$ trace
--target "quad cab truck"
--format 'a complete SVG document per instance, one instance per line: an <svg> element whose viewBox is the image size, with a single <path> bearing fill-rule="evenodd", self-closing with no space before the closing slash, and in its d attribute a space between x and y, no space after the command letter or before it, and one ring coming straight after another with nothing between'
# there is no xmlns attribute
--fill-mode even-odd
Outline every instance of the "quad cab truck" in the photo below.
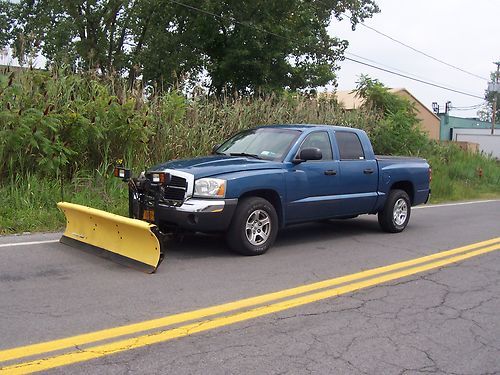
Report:
<svg viewBox="0 0 500 375"><path fill-rule="evenodd" d="M61 242L86 249L148 272L154 272L163 258L166 234L182 231L225 233L227 243L232 250L245 255L261 255L273 245L280 229L293 224L326 219L353 218L362 214L377 214L380 227L388 233L403 232L409 221L412 206L426 203L430 195L431 170L426 160L406 157L376 156L365 132L359 129L326 125L275 125L258 127L238 133L223 143L214 147L212 155L190 159L169 161L152 167L135 178L131 178L129 170L121 167L115 168L115 175L129 183L129 218L86 207L64 202L57 204L67 217L67 226Z"/></svg>

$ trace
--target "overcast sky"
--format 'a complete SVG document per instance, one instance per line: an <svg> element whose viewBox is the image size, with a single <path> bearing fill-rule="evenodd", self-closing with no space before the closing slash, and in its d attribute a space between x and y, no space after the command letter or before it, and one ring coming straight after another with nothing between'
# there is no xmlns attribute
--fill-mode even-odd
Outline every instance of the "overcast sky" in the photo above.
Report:
<svg viewBox="0 0 500 375"><path fill-rule="evenodd" d="M382 11L366 21L365 24L439 59L488 79L491 71L496 69L493 61L500 61L500 45L498 16L500 12L500 1L496 0L412 0L375 0ZM347 51L414 75L422 79L482 97L487 86L486 81L466 74L432 60L392 41L360 25L353 32L348 21L333 22L330 28L330 34L350 41ZM373 78L377 78L389 87L405 87L426 106L431 108L432 102L437 102L443 110L446 101L451 101L453 106L462 107L480 104L483 100L439 89L373 69L350 61L343 61L338 76L338 90L352 90L360 74L367 74ZM454 110L449 114L460 117L475 116L477 110L467 111Z"/></svg>

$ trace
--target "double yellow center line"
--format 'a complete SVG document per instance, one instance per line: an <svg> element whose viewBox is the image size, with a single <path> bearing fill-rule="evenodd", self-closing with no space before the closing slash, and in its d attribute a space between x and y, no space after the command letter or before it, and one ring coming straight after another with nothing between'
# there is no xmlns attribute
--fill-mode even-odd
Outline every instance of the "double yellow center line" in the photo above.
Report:
<svg viewBox="0 0 500 375"><path fill-rule="evenodd" d="M493 239L419 258L340 277L228 303L133 324L98 331L66 338L20 347L0 351L0 366L0 374L22 374L45 370L98 358L182 337L263 316L308 304L426 271L500 249L500 236ZM11 363L16 360L32 357L24 362ZM93 346L88 345L102 341L106 342ZM44 357L51 352L52 356Z"/></svg>

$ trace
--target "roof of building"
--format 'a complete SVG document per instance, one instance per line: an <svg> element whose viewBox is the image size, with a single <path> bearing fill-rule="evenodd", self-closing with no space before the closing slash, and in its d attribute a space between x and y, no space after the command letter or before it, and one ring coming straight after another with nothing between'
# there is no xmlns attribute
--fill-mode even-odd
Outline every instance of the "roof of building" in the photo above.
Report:
<svg viewBox="0 0 500 375"><path fill-rule="evenodd" d="M345 109L352 109L359 108L364 104L364 99L357 96L355 92L351 91L338 91L332 94L338 99L336 100L343 105ZM408 90L404 88L390 88L389 92L396 94L403 92L410 96L412 100L420 104L424 108L431 114L435 117L439 119L439 117L412 94Z"/></svg>

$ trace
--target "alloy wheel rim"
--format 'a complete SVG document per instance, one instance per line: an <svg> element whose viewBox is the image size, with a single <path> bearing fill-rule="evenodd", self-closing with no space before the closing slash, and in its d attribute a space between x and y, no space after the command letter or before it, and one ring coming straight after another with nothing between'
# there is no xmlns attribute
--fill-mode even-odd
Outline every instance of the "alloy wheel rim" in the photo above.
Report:
<svg viewBox="0 0 500 375"><path fill-rule="evenodd" d="M408 206L406 201L402 198L401 198L396 201L396 202L394 206L393 215L393 219L395 224L399 226L400 226L404 224L407 218L408 214Z"/></svg>
<svg viewBox="0 0 500 375"><path fill-rule="evenodd" d="M246 222L245 233L248 241L253 245L257 246L262 244L266 242L271 232L271 221L269 215L265 210L257 209L251 213L248 217Z"/></svg>

